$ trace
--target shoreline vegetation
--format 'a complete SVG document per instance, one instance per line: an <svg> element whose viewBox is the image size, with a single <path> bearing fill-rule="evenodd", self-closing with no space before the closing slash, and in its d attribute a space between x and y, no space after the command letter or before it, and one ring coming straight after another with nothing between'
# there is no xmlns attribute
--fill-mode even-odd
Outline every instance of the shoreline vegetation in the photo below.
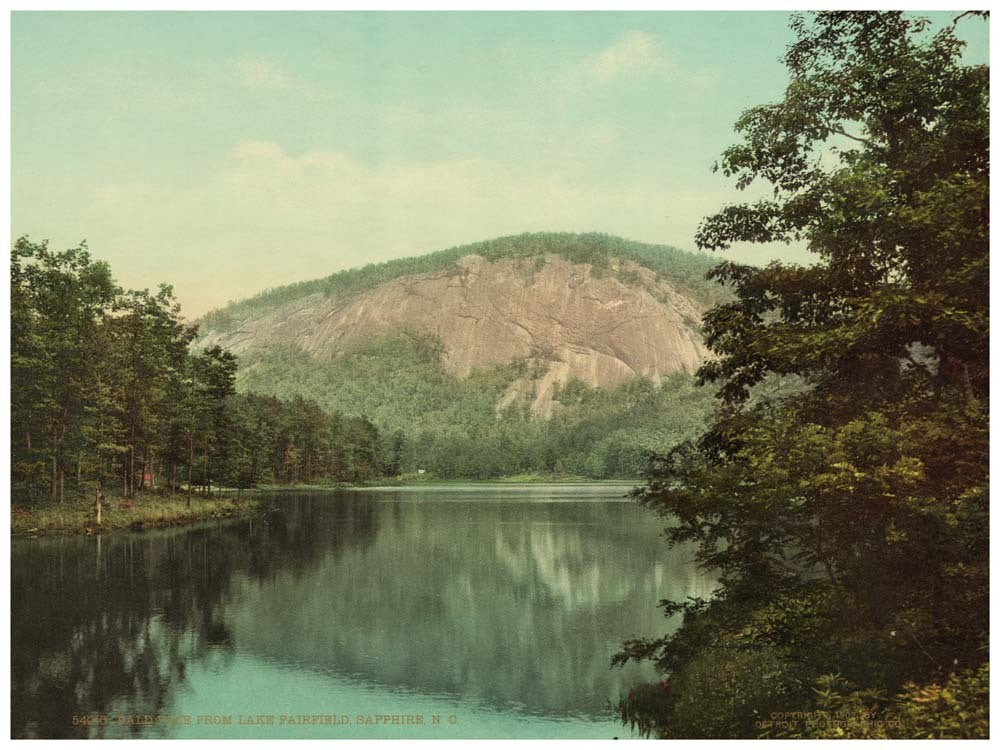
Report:
<svg viewBox="0 0 1000 750"><path fill-rule="evenodd" d="M186 525L204 521L228 518L245 518L262 511L264 507L260 499L251 492L243 491L225 491L209 496L195 494L189 497L183 494L145 494L135 498L105 497L102 503L100 526L96 522L96 510L93 498L66 499L61 503L30 507L12 504L11 517L11 537L20 537L81 534L89 535Z"/></svg>
<svg viewBox="0 0 1000 750"><path fill-rule="evenodd" d="M695 548L694 561L720 582L709 598L661 599L659 607L680 626L626 642L613 663L651 662L660 679L634 685L617 708L624 725L656 739L948 739L989 737L990 579L989 66L963 60L965 29L988 18L987 12L959 12L938 31L927 18L900 12L838 11L791 15L792 41L783 59L790 78L784 99L745 110L735 125L740 141L724 151L717 168L740 187L771 183L768 199L726 206L702 221L695 242L703 250L723 250L737 243L803 242L817 262L806 265L774 261L762 267L723 261L710 276L733 286L734 301L711 309L703 318L705 341L715 356L699 368L698 379L718 389L720 403L704 436L654 460L642 503L673 524L663 534L671 547ZM781 395L770 384L777 377L799 379L802 387Z"/></svg>
<svg viewBox="0 0 1000 750"><path fill-rule="evenodd" d="M11 260L11 496L27 509L61 507L79 493L122 494L132 505L156 491L202 488L208 498L213 488L249 488L266 481L294 483L325 480L358 481L385 474L381 433L367 418L323 411L315 402L299 397L284 399L235 391L236 356L218 347L196 352L190 349L198 329L184 321L170 285L161 285L158 294L119 288L106 262L92 260L85 244L62 252L49 251L46 241L37 244L21 237L15 244ZM101 520L95 506L95 526Z"/></svg>

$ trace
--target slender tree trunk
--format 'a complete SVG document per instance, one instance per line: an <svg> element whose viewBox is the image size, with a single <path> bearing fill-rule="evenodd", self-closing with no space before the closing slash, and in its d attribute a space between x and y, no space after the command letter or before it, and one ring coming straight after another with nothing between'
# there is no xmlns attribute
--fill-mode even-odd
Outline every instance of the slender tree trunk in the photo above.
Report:
<svg viewBox="0 0 1000 750"><path fill-rule="evenodd" d="M102 522L102 503L103 497L102 492L99 486L96 491L96 525L100 526Z"/></svg>
<svg viewBox="0 0 1000 750"><path fill-rule="evenodd" d="M61 467L59 470L59 503L62 504L64 499L64 486L65 472Z"/></svg>
<svg viewBox="0 0 1000 750"><path fill-rule="evenodd" d="M77 472L76 481L78 485L81 483L82 477L82 456L78 454L77 467Z"/></svg>
<svg viewBox="0 0 1000 750"><path fill-rule="evenodd" d="M208 452L207 445L203 457L203 479L205 491L205 494L210 497L211 486L208 474Z"/></svg>
<svg viewBox="0 0 1000 750"><path fill-rule="evenodd" d="M190 507L191 502L191 498L193 478L193 436L189 436L189 459L188 466L187 489L187 506Z"/></svg>
<svg viewBox="0 0 1000 750"><path fill-rule="evenodd" d="M27 451L32 451L31 438L30 431L26 431L25 433L26 447Z"/></svg>
<svg viewBox="0 0 1000 750"><path fill-rule="evenodd" d="M146 449L144 448L140 456L140 467L139 490L140 494L146 490L146 485L145 480L147 473L147 460Z"/></svg>
<svg viewBox="0 0 1000 750"><path fill-rule="evenodd" d="M129 445L130 459L128 472L129 474L129 481L128 498L134 498L135 486L134 470L135 466L135 454L134 445Z"/></svg>
<svg viewBox="0 0 1000 750"><path fill-rule="evenodd" d="M176 493L176 465L171 461L170 470L170 490L171 494Z"/></svg>
<svg viewBox="0 0 1000 750"><path fill-rule="evenodd" d="M57 496L57 471L56 458L57 457L53 456L51 462L52 471L51 472L51 495L54 500Z"/></svg>

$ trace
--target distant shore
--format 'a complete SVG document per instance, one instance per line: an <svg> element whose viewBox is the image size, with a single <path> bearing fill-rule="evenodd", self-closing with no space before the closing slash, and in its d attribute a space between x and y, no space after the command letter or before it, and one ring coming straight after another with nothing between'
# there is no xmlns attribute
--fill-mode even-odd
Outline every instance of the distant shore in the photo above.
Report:
<svg viewBox="0 0 1000 750"><path fill-rule="evenodd" d="M624 479L595 479L583 476L561 474L549 475L533 473L482 479L464 479L440 478L425 474L423 475L410 473L394 477L385 477L362 483L356 483L348 486L361 488L375 486L394 486L462 484L643 484L645 480L640 478Z"/></svg>
<svg viewBox="0 0 1000 750"><path fill-rule="evenodd" d="M286 492L352 490L362 491L367 489L406 488L426 487L426 488L468 485L499 485L503 486L532 485L587 485L640 486L646 484L644 479L594 479L583 477L569 477L565 476L549 477L534 475L524 475L485 479L445 479L433 477L419 477L415 476L385 477L359 482L336 483L332 484L305 483L289 485L260 485L252 491L257 492Z"/></svg>
<svg viewBox="0 0 1000 750"><path fill-rule="evenodd" d="M160 495L144 494L130 501L116 496L105 499L102 505L102 523L97 525L93 498L68 499L63 502L33 507L13 502L11 512L11 535L17 537L50 535L91 534L185 525L213 519L247 517L263 508L261 493L374 489L472 485L530 485L539 484L637 486L644 483L641 479L600 480L567 475L551 476L529 474L489 479L442 479L425 475L409 474L396 477L383 477L364 482L324 484L262 485L250 490L227 490L209 497L194 493L189 500L185 494Z"/></svg>

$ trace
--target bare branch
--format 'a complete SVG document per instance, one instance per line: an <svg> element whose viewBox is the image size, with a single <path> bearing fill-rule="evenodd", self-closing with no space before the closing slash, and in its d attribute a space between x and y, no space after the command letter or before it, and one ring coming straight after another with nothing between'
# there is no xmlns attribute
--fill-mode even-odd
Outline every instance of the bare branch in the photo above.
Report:
<svg viewBox="0 0 1000 750"><path fill-rule="evenodd" d="M966 16L972 15L981 17L986 18L989 16L989 11L974 10L970 10L962 13L957 16L953 19L952 26L956 26L959 20Z"/></svg>
<svg viewBox="0 0 1000 750"><path fill-rule="evenodd" d="M870 146L874 145L872 141L858 136L853 135L837 127L829 126L829 131L841 135L857 142Z"/></svg>

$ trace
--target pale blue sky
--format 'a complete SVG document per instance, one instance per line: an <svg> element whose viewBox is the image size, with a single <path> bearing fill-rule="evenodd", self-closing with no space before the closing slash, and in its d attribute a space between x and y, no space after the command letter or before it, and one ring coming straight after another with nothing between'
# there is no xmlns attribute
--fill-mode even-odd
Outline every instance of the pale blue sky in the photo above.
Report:
<svg viewBox="0 0 1000 750"><path fill-rule="evenodd" d="M401 13L17 13L12 22L12 231L64 247L86 238L95 256L109 260L121 284L141 288L171 282L189 317L268 287L329 274L335 270L523 231L600 231L689 249L700 218L742 196L710 166L734 139L733 122L749 106L780 98L787 78L779 59L790 38L787 13ZM987 23L963 21L971 61L988 59ZM739 248L732 254L741 260L802 259L801 250L781 248Z"/></svg>

